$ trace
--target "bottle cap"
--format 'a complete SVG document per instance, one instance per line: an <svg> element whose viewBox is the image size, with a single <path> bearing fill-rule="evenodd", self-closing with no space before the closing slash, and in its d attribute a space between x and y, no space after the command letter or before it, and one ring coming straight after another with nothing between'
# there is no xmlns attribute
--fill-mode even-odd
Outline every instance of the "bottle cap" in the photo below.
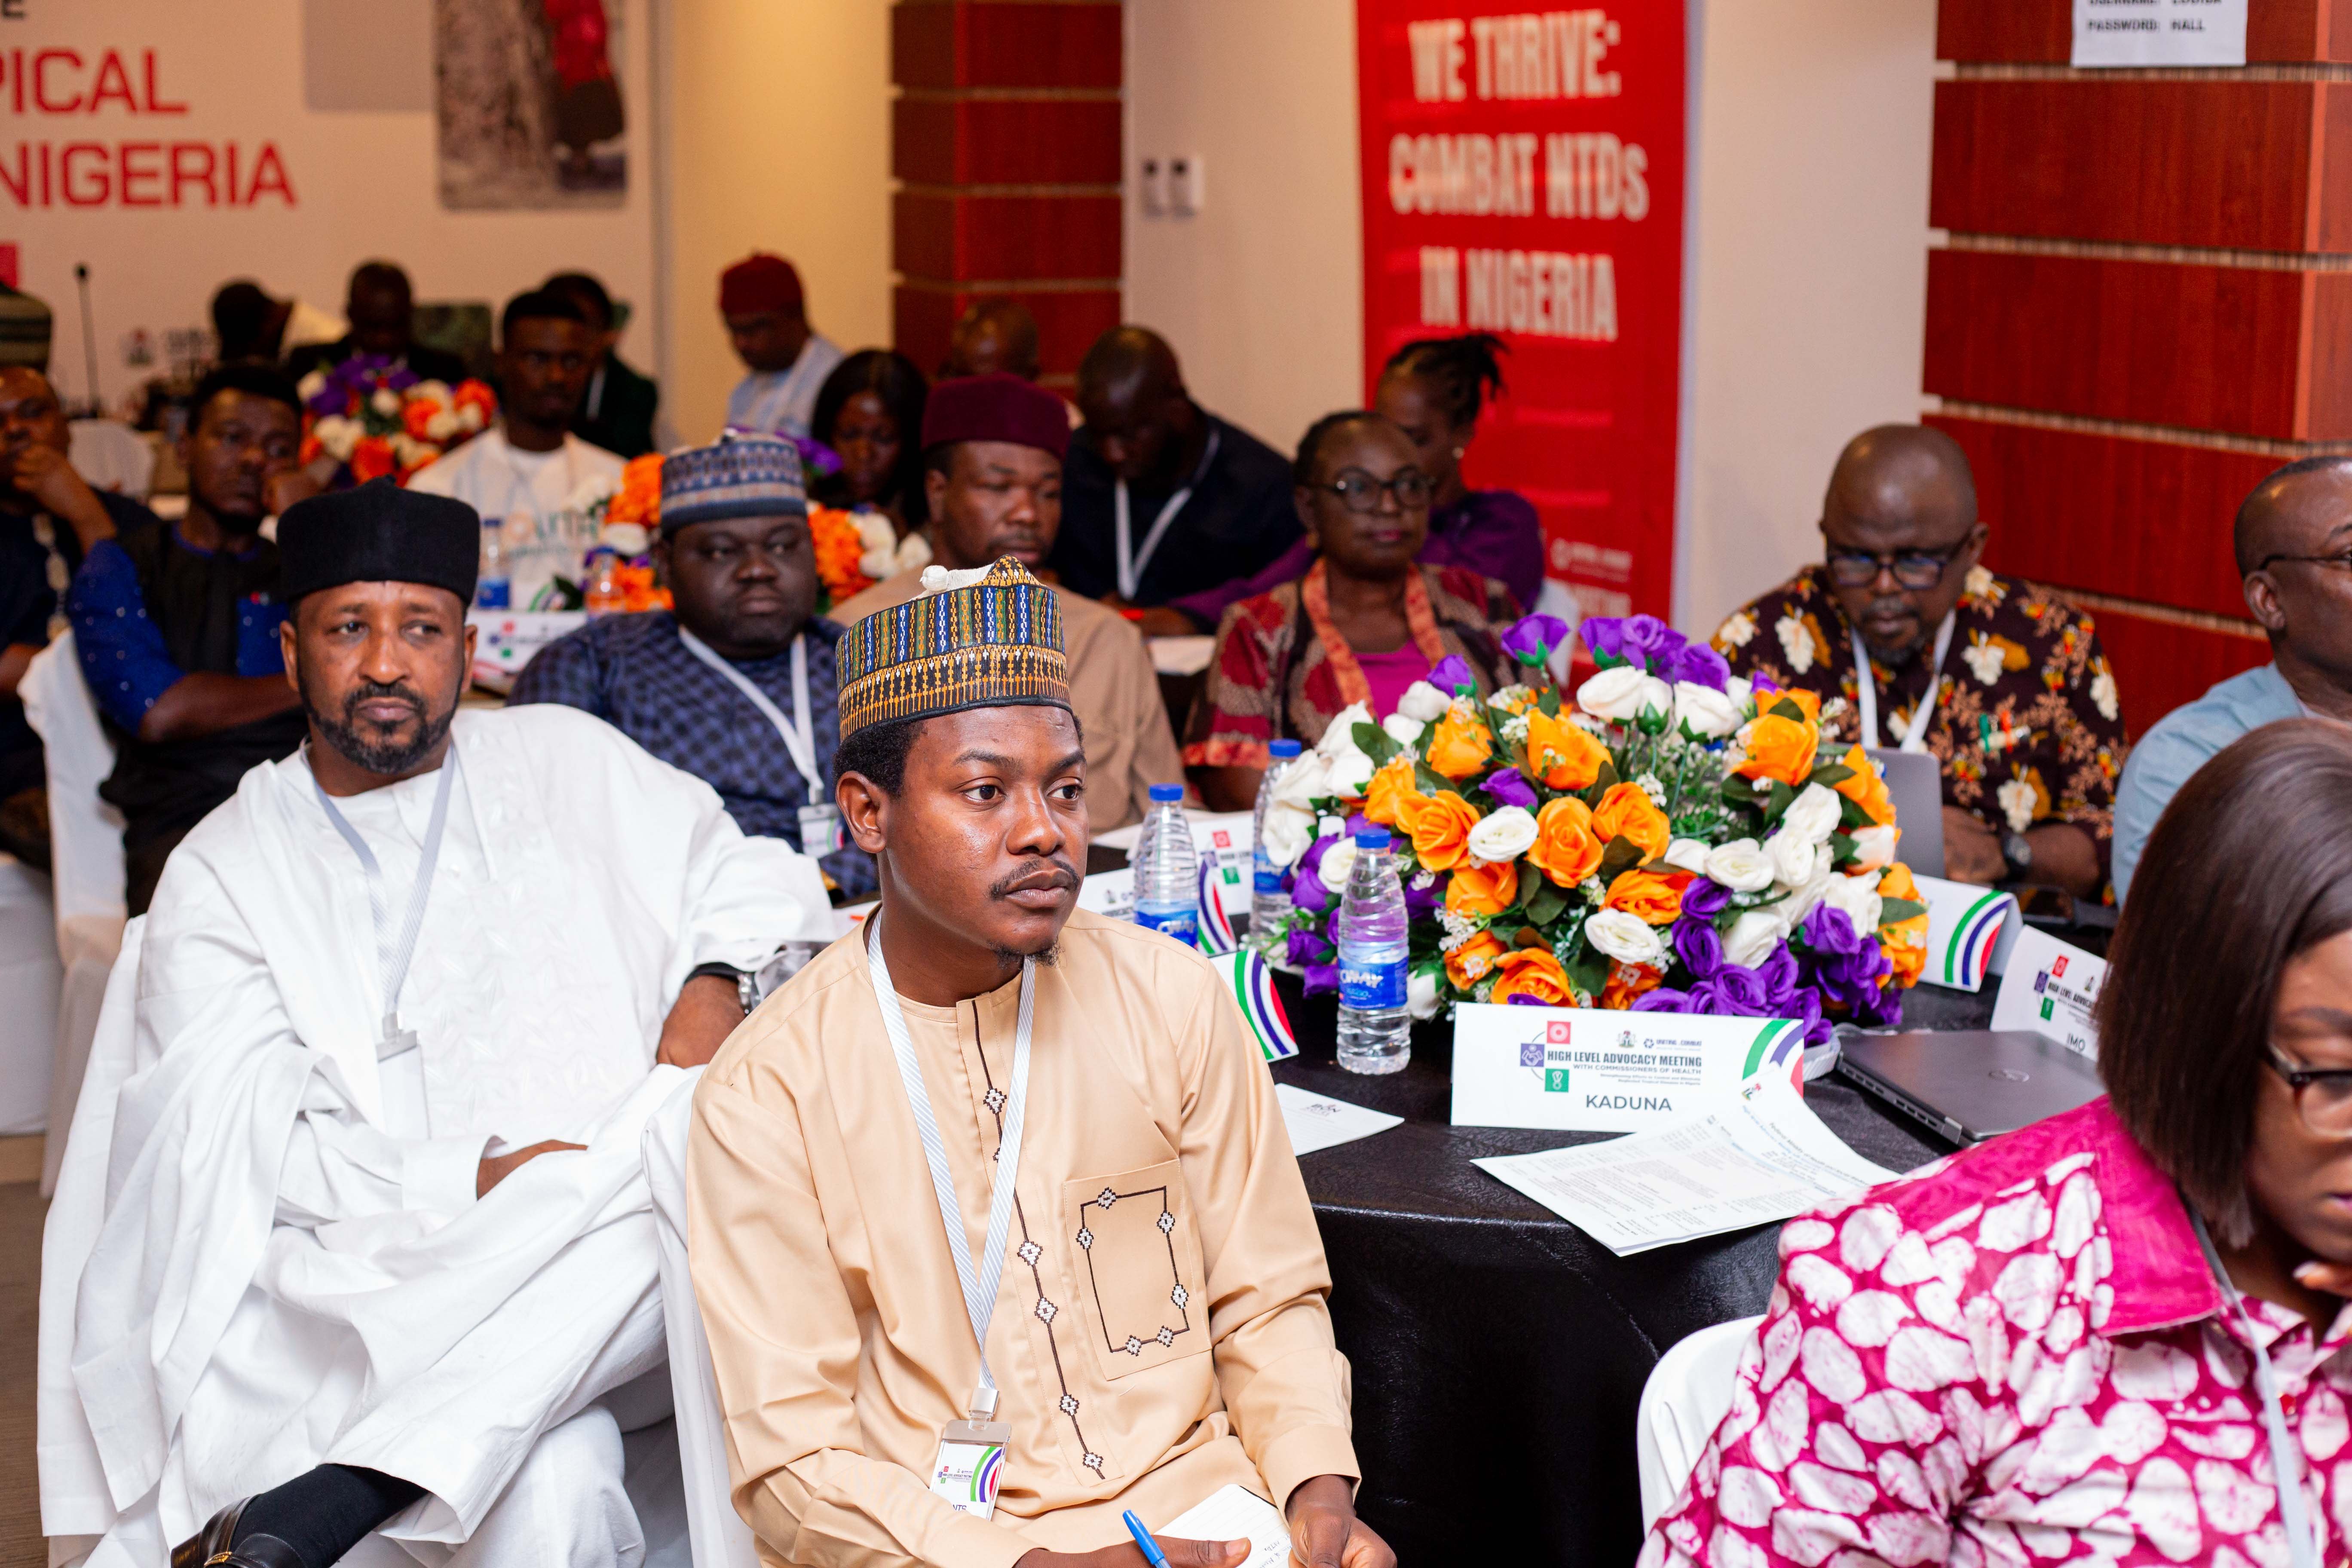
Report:
<svg viewBox="0 0 2352 1568"><path fill-rule="evenodd" d="M1353 841L1358 850L1373 850L1385 851L1390 847L1391 836L1387 828L1376 826L1359 829L1353 836Z"/></svg>
<svg viewBox="0 0 2352 1568"><path fill-rule="evenodd" d="M1150 786L1150 799L1154 803L1181 802L1183 793L1183 785L1180 784L1156 784Z"/></svg>
<svg viewBox="0 0 2352 1568"><path fill-rule="evenodd" d="M1274 740L1270 744L1269 749L1272 757L1286 759L1298 757L1302 750L1302 743L1295 739Z"/></svg>

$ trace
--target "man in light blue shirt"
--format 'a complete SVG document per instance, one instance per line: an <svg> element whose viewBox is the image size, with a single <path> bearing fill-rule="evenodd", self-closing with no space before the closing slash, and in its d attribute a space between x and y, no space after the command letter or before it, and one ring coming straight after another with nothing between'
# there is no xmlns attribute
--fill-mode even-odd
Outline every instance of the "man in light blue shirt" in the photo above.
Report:
<svg viewBox="0 0 2352 1568"><path fill-rule="evenodd" d="M2220 682L2199 700L2167 715L2133 748L2118 792L2113 857L2115 889L2121 901L2155 824L2179 787L2211 756L2250 731L2277 721L2309 716L2352 721L2352 457L2330 456L2303 459L2274 471L2250 494L2237 513L2232 542L2248 609L2269 633L2273 662Z"/></svg>

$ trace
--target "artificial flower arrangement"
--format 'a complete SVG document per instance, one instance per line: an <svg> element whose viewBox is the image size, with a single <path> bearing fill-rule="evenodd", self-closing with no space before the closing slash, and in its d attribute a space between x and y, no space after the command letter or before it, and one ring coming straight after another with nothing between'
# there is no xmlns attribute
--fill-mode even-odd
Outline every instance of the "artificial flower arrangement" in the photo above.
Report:
<svg viewBox="0 0 2352 1568"><path fill-rule="evenodd" d="M607 504L602 542L612 546L635 566L635 557L648 548L650 540L658 533L663 456L652 452L632 460L625 467L619 489ZM860 563L866 549L856 515L810 503L809 521L819 583L824 597L819 610L826 610L871 586L875 579L862 572ZM638 529L636 551L622 550L627 540L614 538L616 524ZM668 607L668 590L661 589L658 607ZM650 584L651 564L649 556L643 562Z"/></svg>
<svg viewBox="0 0 2352 1568"><path fill-rule="evenodd" d="M1411 918L1408 1004L1423 1018L1464 1000L1801 1019L1809 1044L1827 1041L1834 1021L1891 1022L1925 965L1927 911L1907 868L1892 861L1897 837L1886 785L1861 748L1822 758L1817 698L1733 677L1721 656L1649 616L1586 620L1580 630L1600 670L1568 697L1544 671L1569 628L1559 618L1537 614L1511 627L1503 647L1524 670L1520 681L1480 700L1466 664L1449 656L1377 723L1361 703L1349 706L1280 779L1263 829L1269 856L1286 870L1294 912L1256 940L1305 973L1309 993L1336 987L1335 916L1355 853L1351 832L1369 822L1392 829Z"/></svg>
<svg viewBox="0 0 2352 1568"><path fill-rule="evenodd" d="M387 357L362 353L305 376L298 389L304 402L305 433L299 458L306 464L324 451L348 469L354 484L389 475L404 485L418 470L487 427L497 410L496 394L483 382L469 378L453 388L444 382L421 379L411 370Z"/></svg>

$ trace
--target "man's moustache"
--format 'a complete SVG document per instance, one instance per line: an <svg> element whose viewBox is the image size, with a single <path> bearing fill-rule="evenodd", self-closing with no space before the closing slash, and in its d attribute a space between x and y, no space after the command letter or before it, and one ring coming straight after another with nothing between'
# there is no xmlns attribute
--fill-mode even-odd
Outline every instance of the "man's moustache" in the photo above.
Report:
<svg viewBox="0 0 2352 1568"><path fill-rule="evenodd" d="M1076 889L1081 882L1075 868L1066 861L1056 858L1046 870L1027 872L1003 879L990 889L991 899L1003 900L1019 891L1050 889Z"/></svg>
<svg viewBox="0 0 2352 1568"><path fill-rule="evenodd" d="M401 685L385 687L367 687L354 692L346 699L343 711L346 723L357 723L357 709L365 701L397 700L408 706L422 719L425 713L425 706L421 697L410 689Z"/></svg>

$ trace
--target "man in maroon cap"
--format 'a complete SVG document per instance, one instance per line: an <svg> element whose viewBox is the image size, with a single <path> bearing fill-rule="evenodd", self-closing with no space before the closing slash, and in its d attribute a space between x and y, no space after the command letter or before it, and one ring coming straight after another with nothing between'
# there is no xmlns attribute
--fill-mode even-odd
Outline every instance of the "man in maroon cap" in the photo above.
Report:
<svg viewBox="0 0 2352 1568"><path fill-rule="evenodd" d="M814 403L824 380L844 357L840 349L809 327L801 278L788 259L757 251L722 272L719 307L734 348L751 372L730 395L728 426L793 437L808 437Z"/></svg>
<svg viewBox="0 0 2352 1568"><path fill-rule="evenodd" d="M941 382L932 389L924 415L922 439L936 565L950 570L981 568L1007 554L1050 582L1043 564L1054 547L1060 525L1062 462L1071 433L1061 400L1014 374L999 374ZM1070 675L1070 698L1083 733L1091 830L1103 832L1140 820L1154 783L1181 784L1184 776L1151 660L1138 632L1122 616L1094 601L1056 585ZM843 626L917 596L923 574L909 570L838 605L831 616Z"/></svg>

